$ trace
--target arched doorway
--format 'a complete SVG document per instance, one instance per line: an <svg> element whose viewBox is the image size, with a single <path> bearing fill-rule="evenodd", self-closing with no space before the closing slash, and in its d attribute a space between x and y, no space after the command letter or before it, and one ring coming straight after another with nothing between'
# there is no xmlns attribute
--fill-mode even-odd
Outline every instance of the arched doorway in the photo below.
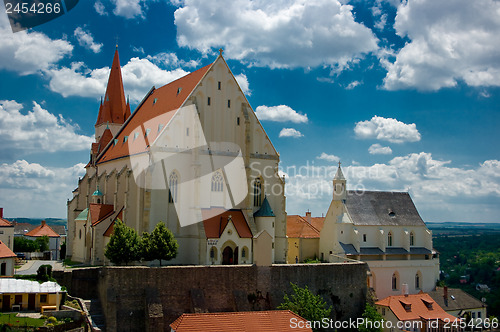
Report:
<svg viewBox="0 0 500 332"><path fill-rule="evenodd" d="M226 246L223 251L223 257L222 264L225 265L230 265L234 264L233 254L233 250L230 246Z"/></svg>

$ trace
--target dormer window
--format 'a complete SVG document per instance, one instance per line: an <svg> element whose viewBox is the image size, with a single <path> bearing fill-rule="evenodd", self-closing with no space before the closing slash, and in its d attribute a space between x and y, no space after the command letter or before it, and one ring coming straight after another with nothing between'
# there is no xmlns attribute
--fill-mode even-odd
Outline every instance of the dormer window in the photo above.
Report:
<svg viewBox="0 0 500 332"><path fill-rule="evenodd" d="M426 305L427 309L432 310L433 308L433 303L434 303L433 301L429 301L424 299L422 299L422 302Z"/></svg>

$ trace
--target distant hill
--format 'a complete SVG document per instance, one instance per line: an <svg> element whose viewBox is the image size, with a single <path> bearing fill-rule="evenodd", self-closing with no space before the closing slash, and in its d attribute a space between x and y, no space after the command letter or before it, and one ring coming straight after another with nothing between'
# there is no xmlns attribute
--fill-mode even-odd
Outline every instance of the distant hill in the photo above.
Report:
<svg viewBox="0 0 500 332"><path fill-rule="evenodd" d="M48 225L51 226L57 226L55 225L63 226L67 226L67 220L65 219L53 218L3 218L10 221L16 221L19 223L27 223L35 225L40 225L43 219L44 220L45 220Z"/></svg>
<svg viewBox="0 0 500 332"><path fill-rule="evenodd" d="M471 235L475 234L496 233L500 233L500 223L484 223L450 222L426 222L426 224L430 230L432 230L434 236L441 235Z"/></svg>

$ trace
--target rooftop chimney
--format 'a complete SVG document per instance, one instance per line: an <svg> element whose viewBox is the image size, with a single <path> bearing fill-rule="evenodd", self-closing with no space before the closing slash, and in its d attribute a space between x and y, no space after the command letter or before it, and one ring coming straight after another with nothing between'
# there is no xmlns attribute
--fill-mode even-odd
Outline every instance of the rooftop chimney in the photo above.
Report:
<svg viewBox="0 0 500 332"><path fill-rule="evenodd" d="M443 294L444 302L445 306L448 306L448 287L446 286L444 286L443 290Z"/></svg>
<svg viewBox="0 0 500 332"><path fill-rule="evenodd" d="M3 208L0 208L0 218L3 218Z"/></svg>
<svg viewBox="0 0 500 332"><path fill-rule="evenodd" d="M43 226L47 223L45 222L47 221L43 220L42 219L41 226Z"/></svg>
<svg viewBox="0 0 500 332"><path fill-rule="evenodd" d="M402 285L402 293L406 298L409 295L408 284L404 283Z"/></svg>
<svg viewBox="0 0 500 332"><path fill-rule="evenodd" d="M312 212L308 211L306 213L306 219L309 224L311 224L311 213Z"/></svg>

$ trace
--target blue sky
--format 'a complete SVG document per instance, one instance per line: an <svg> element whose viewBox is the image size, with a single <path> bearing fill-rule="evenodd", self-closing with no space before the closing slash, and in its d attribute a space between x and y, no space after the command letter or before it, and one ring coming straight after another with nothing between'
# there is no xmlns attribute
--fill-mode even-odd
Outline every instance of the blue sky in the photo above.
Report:
<svg viewBox="0 0 500 332"><path fill-rule="evenodd" d="M492 0L401 1L391 0L358 1L316 0L263 1L235 0L171 0L100 0L81 1L73 10L57 19L24 32L12 33L5 13L0 13L0 202L6 217L66 217L66 204L87 161L100 99L104 92L115 46L118 42L126 95L130 96L132 110L152 86L161 86L213 61L220 48L281 157L281 169L287 180L287 213L303 215L309 208L317 217L327 211L332 195L331 180L340 159L350 189L409 191L424 221L500 222L500 133L500 42L500 2Z"/></svg>

